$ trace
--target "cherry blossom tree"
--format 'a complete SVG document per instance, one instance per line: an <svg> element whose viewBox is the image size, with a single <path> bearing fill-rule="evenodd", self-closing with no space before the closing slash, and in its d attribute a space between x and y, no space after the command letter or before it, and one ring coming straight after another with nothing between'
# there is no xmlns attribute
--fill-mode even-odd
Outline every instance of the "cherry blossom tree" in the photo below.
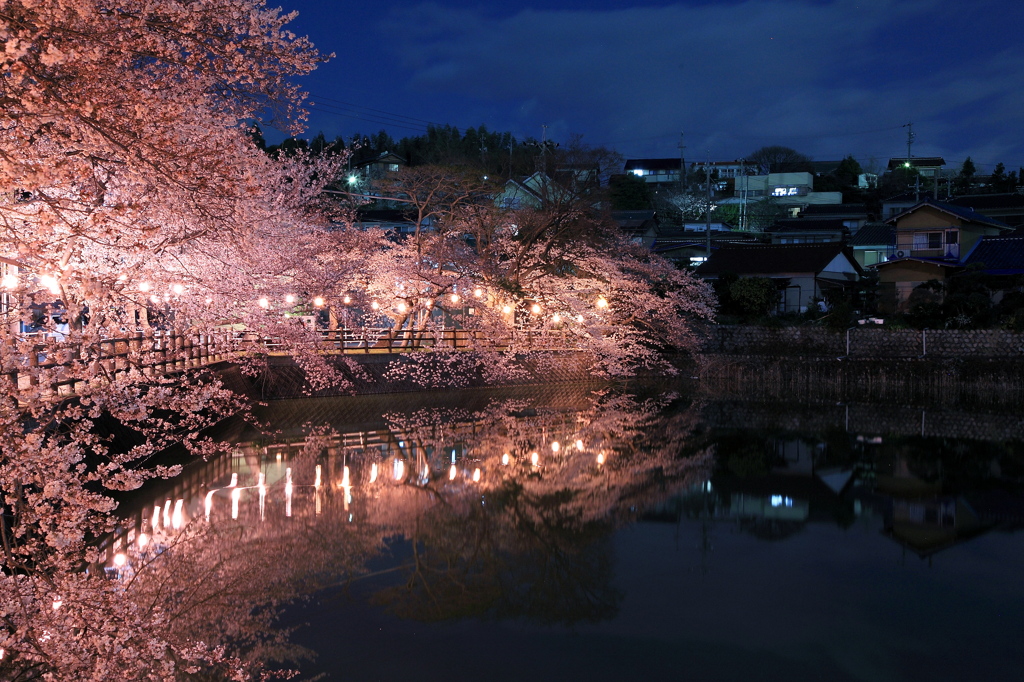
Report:
<svg viewBox="0 0 1024 682"><path fill-rule="evenodd" d="M541 207L510 211L499 210L483 192L471 197L460 182L453 180L448 194L441 188L437 170L419 174L430 179L430 197L459 198L459 202L439 200L420 210L434 217L433 229L419 231L372 256L367 265L369 273L365 294L376 311L388 317L391 329L439 334L431 349L452 346L441 342L440 329L456 327L463 330L462 343L482 353L477 366L510 368L514 356L546 350L577 350L592 355L595 373L617 376L630 375L641 369L674 372L667 356L696 347L700 324L713 318L713 295L707 286L639 245L628 242L609 219L583 195L561 188ZM436 363L436 359L421 355L420 363ZM506 349L502 357L492 352L496 345ZM401 193L400 178L389 190ZM415 365L406 362L402 372Z"/></svg>
<svg viewBox="0 0 1024 682"><path fill-rule="evenodd" d="M151 371L152 360L169 355L166 331L191 329L208 333L225 322L255 328L271 322L298 337L298 327L268 313L272 300L280 306L300 283L290 249L309 250L325 239L314 204L338 160L270 159L253 145L246 126L255 119L301 124L301 94L290 79L311 70L321 58L308 41L286 30L291 17L256 0L188 1L3 0L0 5L0 258L4 266L3 324L0 328L0 429L0 506L3 512L0 582L0 675L6 679L179 679L219 671L236 680L263 673L244 667L228 645L174 632L164 612L145 609L117 586L82 570L98 555L94 542L114 524L112 490L130 490L148 478L174 475L178 469L152 465L148 460L173 442L196 454L209 456L224 448L201 437L203 429L242 405L211 376ZM103 351L137 330L143 330L116 361ZM74 400L61 394L65 387L74 388Z"/></svg>

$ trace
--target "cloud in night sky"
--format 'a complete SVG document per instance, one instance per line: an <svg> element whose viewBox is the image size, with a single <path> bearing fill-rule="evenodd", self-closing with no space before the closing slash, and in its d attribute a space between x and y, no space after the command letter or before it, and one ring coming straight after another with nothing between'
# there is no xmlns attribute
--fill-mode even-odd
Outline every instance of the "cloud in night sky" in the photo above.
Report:
<svg viewBox="0 0 1024 682"><path fill-rule="evenodd" d="M1024 52L1016 28L1024 24L1024 4L989 1L965 2L929 0L748 0L744 2L693 2L604 9L581 9L557 0L539 8L521 8L509 3L467 8L463 3L391 4L369 20L377 40L386 40L389 57L371 65L392 84L384 109L463 127L485 124L490 128L539 137L543 123L554 140L581 132L587 142L612 146L630 156L673 156L682 129L690 158L735 158L766 144L785 144L823 160L852 153L863 161L905 154L905 123L912 120L917 137L914 155L942 154L952 166L969 154L982 164L1004 161L1010 169L1024 163L1020 126L1024 109ZM314 37L325 50L335 49Z"/></svg>

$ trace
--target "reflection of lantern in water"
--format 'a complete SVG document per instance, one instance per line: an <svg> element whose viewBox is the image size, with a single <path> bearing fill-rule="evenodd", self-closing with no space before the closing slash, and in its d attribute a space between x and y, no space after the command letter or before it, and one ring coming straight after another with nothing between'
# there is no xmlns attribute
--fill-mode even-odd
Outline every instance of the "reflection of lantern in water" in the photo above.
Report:
<svg viewBox="0 0 1024 682"><path fill-rule="evenodd" d="M456 477L457 473L457 468L455 464L450 465L449 476L449 480L453 481Z"/></svg>
<svg viewBox="0 0 1024 682"><path fill-rule="evenodd" d="M349 466L345 465L343 468L342 482L342 486L345 487L350 486L350 471ZM376 472L374 469L372 478L375 478Z"/></svg>
<svg viewBox="0 0 1024 682"><path fill-rule="evenodd" d="M404 477L404 473L405 465L403 460L396 458L393 465L393 474L396 481L400 481Z"/></svg>
<svg viewBox="0 0 1024 682"><path fill-rule="evenodd" d="M171 525L171 519L170 515L171 511L171 500L167 499L165 502L162 512L163 527L166 528Z"/></svg>
<svg viewBox="0 0 1024 682"><path fill-rule="evenodd" d="M315 467L315 479L314 486L318 489L321 485L321 465L317 464Z"/></svg>
<svg viewBox="0 0 1024 682"><path fill-rule="evenodd" d="M261 472L258 475L258 484L257 484L259 495L259 508L261 521L263 520L265 515L265 502L267 489L265 483L265 474Z"/></svg>
<svg viewBox="0 0 1024 682"><path fill-rule="evenodd" d="M292 513L291 507L292 503L293 486L292 479L292 471L290 467L286 469L286 475L285 494L286 502L285 513L286 517L291 517Z"/></svg>
<svg viewBox="0 0 1024 682"><path fill-rule="evenodd" d="M508 453L504 453L501 458L501 462L503 466L507 466L509 464L510 458L509 454Z"/></svg>
<svg viewBox="0 0 1024 682"><path fill-rule="evenodd" d="M552 441L551 446L550 445L552 452L556 453L559 452L560 448L560 443L556 441Z"/></svg>
<svg viewBox="0 0 1024 682"><path fill-rule="evenodd" d="M141 549L145 548L148 544L150 538L144 533L139 533L137 540L137 546Z"/></svg>
<svg viewBox="0 0 1024 682"><path fill-rule="evenodd" d="M230 481L228 485L228 487L236 487L238 483L238 474L236 473L232 473Z"/></svg>
<svg viewBox="0 0 1024 682"><path fill-rule="evenodd" d="M212 508L212 498L216 490L212 490L207 493L204 502L204 512L206 520L209 521L210 516Z"/></svg>
<svg viewBox="0 0 1024 682"><path fill-rule="evenodd" d="M373 483L377 480L378 474L378 465L375 461L371 466L371 470L369 482Z"/></svg>
<svg viewBox="0 0 1024 682"><path fill-rule="evenodd" d="M578 438L575 442L576 449L581 452L584 448L584 444L582 440Z"/></svg>
<svg viewBox="0 0 1024 682"><path fill-rule="evenodd" d="M605 462L605 456L603 452L597 455L597 464L600 466L604 464Z"/></svg>
<svg viewBox="0 0 1024 682"><path fill-rule="evenodd" d="M472 478L473 482L479 482L481 477L481 470L478 468L476 468L473 473Z"/></svg>
<svg viewBox="0 0 1024 682"><path fill-rule="evenodd" d="M241 490L238 488L234 488L231 493L231 519L238 519L239 502Z"/></svg>
<svg viewBox="0 0 1024 682"><path fill-rule="evenodd" d="M178 530L183 526L183 499L178 499L175 503L172 518L172 525L173 529Z"/></svg>
<svg viewBox="0 0 1024 682"><path fill-rule="evenodd" d="M532 454L531 452L531 464L534 466L538 466L539 462L539 455L537 452L533 452Z"/></svg>
<svg viewBox="0 0 1024 682"><path fill-rule="evenodd" d="M113 556L113 564L118 568L123 567L127 562L127 556L123 552L119 552Z"/></svg>
<svg viewBox="0 0 1024 682"><path fill-rule="evenodd" d="M159 527L160 513L160 509L161 509L159 505L155 505L151 521L151 526L154 530Z"/></svg>

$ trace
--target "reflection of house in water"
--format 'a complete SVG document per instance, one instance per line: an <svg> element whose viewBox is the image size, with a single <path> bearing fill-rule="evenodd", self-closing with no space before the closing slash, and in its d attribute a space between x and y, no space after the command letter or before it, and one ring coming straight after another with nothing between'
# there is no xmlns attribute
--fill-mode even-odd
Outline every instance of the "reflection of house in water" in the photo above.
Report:
<svg viewBox="0 0 1024 682"><path fill-rule="evenodd" d="M913 551L924 558L981 534L990 529L992 524L983 522L967 500L961 496L942 495L942 484L938 481L927 481L914 474L904 457L897 457L888 473L876 475L875 489L885 500L884 526L883 533L904 547Z"/></svg>

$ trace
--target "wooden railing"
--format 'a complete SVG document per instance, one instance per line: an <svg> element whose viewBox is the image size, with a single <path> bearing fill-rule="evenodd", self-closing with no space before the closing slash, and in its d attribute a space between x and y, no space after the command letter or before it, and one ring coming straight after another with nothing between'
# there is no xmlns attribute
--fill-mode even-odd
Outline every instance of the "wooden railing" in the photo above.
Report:
<svg viewBox="0 0 1024 682"><path fill-rule="evenodd" d="M107 381L134 370L148 376L163 375L226 360L255 351L285 354L290 353L291 344L280 338L261 336L251 332L228 330L202 334L195 334L147 330L112 338L105 338L84 343L61 342L35 343L29 337L0 371L0 377L5 377L22 392L38 387L56 396L75 394L80 387L92 381ZM505 350L513 344L525 350L568 350L572 348L568 334L563 330L511 330L498 338L481 331L460 329L400 330L384 328L318 330L317 349L321 352L350 354L401 353L432 349L470 350L474 349Z"/></svg>

